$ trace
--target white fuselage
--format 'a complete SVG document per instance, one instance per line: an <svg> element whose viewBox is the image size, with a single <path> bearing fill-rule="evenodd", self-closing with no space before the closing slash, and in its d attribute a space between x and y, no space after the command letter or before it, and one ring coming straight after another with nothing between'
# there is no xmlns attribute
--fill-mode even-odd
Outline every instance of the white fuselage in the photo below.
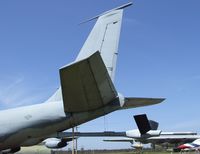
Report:
<svg viewBox="0 0 200 154"><path fill-rule="evenodd" d="M57 102L51 102L34 105L30 106L22 107L6 110L0 111L0 150L6 149L11 147L28 146L33 145L39 143L44 139L56 132L59 132L88 121L100 116L104 115L118 109L120 105L116 102L99 109L87 112L69 114L64 112L63 104L62 100Z"/></svg>

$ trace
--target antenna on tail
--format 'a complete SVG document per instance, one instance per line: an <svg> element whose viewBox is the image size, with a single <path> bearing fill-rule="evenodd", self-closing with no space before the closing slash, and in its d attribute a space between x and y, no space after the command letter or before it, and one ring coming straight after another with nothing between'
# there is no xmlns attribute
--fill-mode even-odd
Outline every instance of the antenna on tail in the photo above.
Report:
<svg viewBox="0 0 200 154"><path fill-rule="evenodd" d="M112 11L116 10L123 9L132 5L133 3L134 2L130 2L125 4L115 8L111 10L105 12L101 14L88 19L78 24L80 25L88 22L98 18L99 17Z"/></svg>

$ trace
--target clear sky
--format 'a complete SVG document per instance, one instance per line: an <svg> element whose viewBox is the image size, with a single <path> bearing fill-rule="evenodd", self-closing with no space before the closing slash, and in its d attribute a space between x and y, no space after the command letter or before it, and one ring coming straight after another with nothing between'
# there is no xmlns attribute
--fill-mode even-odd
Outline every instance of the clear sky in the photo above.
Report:
<svg viewBox="0 0 200 154"><path fill-rule="evenodd" d="M150 119L156 120L160 122L160 129L168 131L195 131L200 132L200 123L199 116L200 102L199 98L200 86L200 0L156 0L152 1L144 0L134 0L134 5L125 10L122 27L116 76L115 83L118 91L126 96L145 97L163 97L168 98L162 104L146 107L115 112L82 125L79 128L80 131L102 131L106 130L115 131L123 131L136 128L135 124L133 120L133 115L143 113L147 113ZM16 1L0 1L0 104L0 108L3 109L44 102L59 86L59 76L58 69L64 65L73 61L77 55L89 32L94 24L94 21L80 26L77 24L84 20L99 14L112 8L127 2L126 0L87 0L83 1L67 0L36 0L32 1L22 0ZM79 141L79 147L90 148L130 148L130 143L104 143L101 138L81 138Z"/></svg>

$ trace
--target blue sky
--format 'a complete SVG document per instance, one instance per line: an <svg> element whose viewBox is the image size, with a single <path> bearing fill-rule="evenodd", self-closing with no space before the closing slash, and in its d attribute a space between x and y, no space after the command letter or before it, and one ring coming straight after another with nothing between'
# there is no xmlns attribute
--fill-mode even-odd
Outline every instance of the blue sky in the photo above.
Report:
<svg viewBox="0 0 200 154"><path fill-rule="evenodd" d="M119 55L115 82L117 90L126 96L145 97L166 97L166 101L158 105L115 112L82 125L79 128L80 131L101 131L108 130L121 131L136 128L135 124L133 120L133 115L143 113L147 113L150 119L156 120L160 122L160 128L164 130L185 131L200 131L199 111L200 105L199 99L200 85L200 12L199 8L200 4L199 0L187 1L189 0L164 1L156 0L152 1L142 0L135 0L134 5L126 9L124 13L119 50ZM98 1L91 0L81 1L63 0L57 1L53 0L33 1L19 0L17 1L0 1L0 108L3 109L44 102L59 86L59 76L58 69L64 65L73 61L77 55L89 32L94 24L94 21L80 26L77 24L84 20L127 2L124 0L104 0ZM103 143L101 138L81 138L79 141L79 147L90 148L130 148L130 143Z"/></svg>

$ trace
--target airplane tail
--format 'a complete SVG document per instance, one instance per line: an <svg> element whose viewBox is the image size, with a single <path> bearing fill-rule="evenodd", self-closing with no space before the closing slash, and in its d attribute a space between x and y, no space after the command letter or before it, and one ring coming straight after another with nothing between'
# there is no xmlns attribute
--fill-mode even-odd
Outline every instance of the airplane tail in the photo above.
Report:
<svg viewBox="0 0 200 154"><path fill-rule="evenodd" d="M131 2L121 6L105 12L86 21L87 22L94 19L97 19L97 21L93 28L84 44L79 53L74 63L79 62L85 59L86 59L92 55L97 52L99 52L104 63L106 68L105 70L107 71L112 81L114 80L115 71L117 58L120 33L122 18L123 12L123 8L124 8L129 6L133 4ZM62 90L66 88L62 85L62 80L61 83L61 88L58 89L54 95L47 100L47 102L57 101L62 99L63 96L65 100L65 92ZM62 75L61 73L61 79L65 80ZM77 97L78 93L77 92L75 97ZM59 71L62 72L64 71ZM83 91L83 86L82 89Z"/></svg>
<svg viewBox="0 0 200 154"><path fill-rule="evenodd" d="M159 123L155 121L151 120L148 120L147 116L146 114L142 114L140 115L135 115L134 118L139 130L141 135L143 135L150 131L151 130L157 130Z"/></svg>
<svg viewBox="0 0 200 154"><path fill-rule="evenodd" d="M150 129L151 131L151 127L147 117L146 114L141 114L143 115L135 115L134 118L138 128L140 132L140 134L143 134L141 135L146 134Z"/></svg>
<svg viewBox="0 0 200 154"><path fill-rule="evenodd" d="M75 61L71 64L60 69L60 74L62 94L64 105L65 112L84 112L93 110L104 106L117 98L118 95L113 84L117 58L120 33L122 19L123 9L124 8L132 4L131 2L120 7L113 9L102 14L94 18L98 18L97 21L79 53Z"/></svg>
<svg viewBox="0 0 200 154"><path fill-rule="evenodd" d="M60 71L61 88L46 102L61 100L63 100L65 112L85 112L89 111L106 106L107 104L117 100L120 104L118 109L123 109L149 105L159 103L164 99L134 98L126 98L122 101L113 84L115 74L116 64L118 52L118 48L121 26L123 12L123 8L130 6L133 3L129 3L106 12L100 15L93 18L92 19L98 18L97 21L88 37L74 62L68 65L61 68Z"/></svg>
<svg viewBox="0 0 200 154"><path fill-rule="evenodd" d="M93 19L98 18L97 21L88 37L78 55L75 61L79 61L88 57L95 53L97 51L101 52L100 53L107 70L110 76L112 81L114 80L115 71L118 52L118 46L119 42L121 25L123 12L123 8L128 6L133 3L129 3L127 4L122 6L115 9L113 9L93 18L89 19L89 21Z"/></svg>

